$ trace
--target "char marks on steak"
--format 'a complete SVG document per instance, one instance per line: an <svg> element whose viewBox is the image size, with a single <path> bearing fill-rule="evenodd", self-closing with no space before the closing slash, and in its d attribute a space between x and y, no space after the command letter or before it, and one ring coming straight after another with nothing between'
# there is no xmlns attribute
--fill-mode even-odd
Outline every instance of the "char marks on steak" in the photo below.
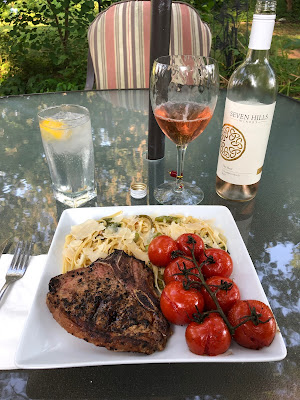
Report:
<svg viewBox="0 0 300 400"><path fill-rule="evenodd" d="M154 288L152 271L141 261L119 250L116 251L104 259L99 259L89 266L65 273L52 278L49 283L49 291L47 295L47 305L55 320L68 332L97 346L102 346L112 350L138 352L148 354L164 349L168 338L171 333L170 326L159 308L159 300Z"/></svg>

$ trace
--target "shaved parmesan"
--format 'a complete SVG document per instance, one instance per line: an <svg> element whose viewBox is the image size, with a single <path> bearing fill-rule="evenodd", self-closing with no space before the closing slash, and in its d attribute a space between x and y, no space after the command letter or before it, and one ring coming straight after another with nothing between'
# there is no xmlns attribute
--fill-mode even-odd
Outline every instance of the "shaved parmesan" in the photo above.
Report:
<svg viewBox="0 0 300 400"><path fill-rule="evenodd" d="M63 257L64 257L70 260L72 259L75 253L75 250L69 247L68 247L64 249L63 252Z"/></svg>
<svg viewBox="0 0 300 400"><path fill-rule="evenodd" d="M174 240L176 240L181 234L186 233L186 231L185 227L180 225L173 222L170 225L169 232L169 236Z"/></svg>
<svg viewBox="0 0 300 400"><path fill-rule="evenodd" d="M95 261L99 258L104 258L109 254L106 252L102 252L100 248L98 248L94 250L91 248L83 248L83 253L90 261L92 263Z"/></svg>
<svg viewBox="0 0 300 400"><path fill-rule="evenodd" d="M95 232L101 231L105 229L104 223L100 223L92 219L88 219L88 220L82 223L83 224L76 225L71 227L71 233L75 238L76 239L84 239L91 235Z"/></svg>
<svg viewBox="0 0 300 400"><path fill-rule="evenodd" d="M134 256L138 259L144 261L146 264L150 262L149 261L148 253L143 251L137 246L135 242L126 242L126 247L127 247L129 251L131 251Z"/></svg>

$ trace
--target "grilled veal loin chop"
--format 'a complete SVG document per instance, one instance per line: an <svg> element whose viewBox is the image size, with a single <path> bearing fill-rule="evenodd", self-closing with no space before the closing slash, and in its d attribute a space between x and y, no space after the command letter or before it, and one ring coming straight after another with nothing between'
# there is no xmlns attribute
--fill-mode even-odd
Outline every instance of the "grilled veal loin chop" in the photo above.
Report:
<svg viewBox="0 0 300 400"><path fill-rule="evenodd" d="M97 346L102 346L112 350L137 352L150 354L158 350L163 350L171 333L170 326L160 310L159 301L154 289L152 271L146 267L143 262L119 250L117 250L106 258L97 260L90 266L65 273L52 278L49 283L49 291L47 295L47 305L56 321L65 329L76 337L81 338Z"/></svg>

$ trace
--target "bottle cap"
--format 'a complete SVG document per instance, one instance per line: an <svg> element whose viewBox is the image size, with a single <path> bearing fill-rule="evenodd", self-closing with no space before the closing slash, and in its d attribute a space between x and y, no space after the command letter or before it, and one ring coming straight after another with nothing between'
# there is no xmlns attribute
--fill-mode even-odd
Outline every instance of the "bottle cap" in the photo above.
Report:
<svg viewBox="0 0 300 400"><path fill-rule="evenodd" d="M130 193L133 198L140 199L146 196L147 194L147 186L145 183L139 182L140 183L135 183L131 184L130 189Z"/></svg>
<svg viewBox="0 0 300 400"><path fill-rule="evenodd" d="M249 43L249 49L258 50L269 50L271 46L272 37L274 28L276 15L274 14L253 14L253 21L252 26Z"/></svg>

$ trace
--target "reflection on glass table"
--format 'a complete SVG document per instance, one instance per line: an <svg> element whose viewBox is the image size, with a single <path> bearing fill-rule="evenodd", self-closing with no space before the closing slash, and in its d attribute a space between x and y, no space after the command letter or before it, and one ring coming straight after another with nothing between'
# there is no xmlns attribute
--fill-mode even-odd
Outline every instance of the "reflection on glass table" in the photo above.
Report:
<svg viewBox="0 0 300 400"><path fill-rule="evenodd" d="M278 97L260 188L254 202L241 205L220 199L215 192L215 178L225 98L225 92L221 91L214 114L206 130L194 141L185 165L185 179L201 186L205 194L202 204L225 205L231 212L238 226L262 285L276 318L287 347L288 355L283 361L269 363L231 364L228 369L216 364L167 364L95 367L52 370L40 370L0 371L1 399L64 399L68 398L145 399L159 398L170 399L228 399L263 400L265 397L298 400L299 396L299 297L300 267L299 263L300 241L299 237L300 187L294 183L299 181L300 161L300 141L299 137L300 115L300 103L282 96ZM10 235L16 239L34 237L35 243L33 251L35 255L47 253L64 206L55 202L51 187L51 180L38 127L37 112L43 108L64 103L78 104L88 108L91 116L92 131L95 154L95 178L97 186L97 197L92 205L100 206L131 205L134 201L130 195L130 185L135 182L146 182L149 194L143 200L143 206L156 203L153 194L154 187L165 181L174 181L169 171L175 170L176 154L173 143L166 139L166 156L160 161L150 161L146 159L147 148L149 92L141 90L103 92L91 91L19 96L0 99L0 214L0 243Z"/></svg>

